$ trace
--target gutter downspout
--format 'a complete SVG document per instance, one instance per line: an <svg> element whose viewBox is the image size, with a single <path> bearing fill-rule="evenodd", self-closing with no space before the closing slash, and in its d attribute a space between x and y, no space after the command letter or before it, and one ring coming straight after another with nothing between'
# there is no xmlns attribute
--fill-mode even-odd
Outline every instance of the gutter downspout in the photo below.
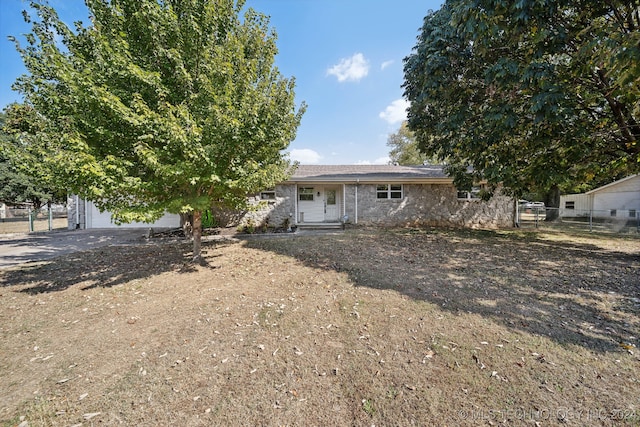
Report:
<svg viewBox="0 0 640 427"><path fill-rule="evenodd" d="M75 229L79 229L80 219L79 214L80 216L79 208L80 210L79 203L79 197L76 193L75 198Z"/></svg>
<svg viewBox="0 0 640 427"><path fill-rule="evenodd" d="M294 184L294 213L295 215L294 220L294 224L297 225L298 225L298 214L299 216L298 209L298 193L297 191L298 183Z"/></svg>
<svg viewBox="0 0 640 427"><path fill-rule="evenodd" d="M357 224L358 222L358 193L359 179L356 180L355 191L355 216L354 223Z"/></svg>

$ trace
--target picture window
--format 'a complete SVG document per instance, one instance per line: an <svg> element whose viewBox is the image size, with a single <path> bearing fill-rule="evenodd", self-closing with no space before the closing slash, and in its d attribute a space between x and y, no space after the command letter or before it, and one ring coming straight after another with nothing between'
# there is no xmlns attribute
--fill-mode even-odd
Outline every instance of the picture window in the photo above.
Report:
<svg viewBox="0 0 640 427"><path fill-rule="evenodd" d="M388 199L403 199L403 184L378 184L376 187L376 198L381 200Z"/></svg>

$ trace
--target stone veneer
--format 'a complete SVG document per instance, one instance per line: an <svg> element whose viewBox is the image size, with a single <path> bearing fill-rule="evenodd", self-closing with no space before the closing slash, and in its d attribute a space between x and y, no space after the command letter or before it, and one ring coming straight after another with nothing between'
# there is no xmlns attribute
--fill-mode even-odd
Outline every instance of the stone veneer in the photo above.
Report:
<svg viewBox="0 0 640 427"><path fill-rule="evenodd" d="M289 219L291 225L295 224L293 222L295 214L295 185L277 185L275 188L276 200L261 200L260 194L249 197L249 206L247 210L239 211L217 210L214 208L213 214L220 226L227 227L251 224L257 226L267 225L275 227L281 227L285 224L285 220Z"/></svg>
<svg viewBox="0 0 640 427"><path fill-rule="evenodd" d="M457 189L451 184L403 184L403 199L376 199L376 185L359 184L357 194L358 199L357 203L358 209L357 220L358 224L383 225L387 226L398 225L446 226L480 228L490 228L511 227L514 223L514 204L512 198L502 195L498 192L487 202L478 199L470 200L461 200L457 198ZM352 222L355 221L355 184L345 185L347 213Z"/></svg>
<svg viewBox="0 0 640 427"><path fill-rule="evenodd" d="M377 199L375 184L348 184L344 186L346 210L350 223L357 223L361 225L402 226L412 225L417 226L465 227L474 228L501 228L514 226L514 200L497 192L489 201L475 200L458 200L456 188L451 184L403 184L403 199ZM228 212L218 211L213 214L222 226L233 226L251 224L258 226L264 225L267 220L270 226L280 227L288 217L293 222L295 215L295 184L276 186L276 200L261 200L259 195L250 198L250 207L247 211ZM356 185L357 185L357 217L355 210Z"/></svg>

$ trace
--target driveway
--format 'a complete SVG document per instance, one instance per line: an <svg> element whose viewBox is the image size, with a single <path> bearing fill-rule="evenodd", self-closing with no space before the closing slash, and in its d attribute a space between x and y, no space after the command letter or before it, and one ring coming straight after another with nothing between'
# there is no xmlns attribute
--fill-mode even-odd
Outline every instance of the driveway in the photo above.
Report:
<svg viewBox="0 0 640 427"><path fill-rule="evenodd" d="M122 228L120 229L98 229L63 231L57 231L46 233L0 235L0 269L9 267L28 262L44 261L65 254L111 245L150 244L172 241L172 238L154 239L146 239L148 228ZM238 234L203 236L202 241L241 238L247 239L258 238L291 238L299 236L343 234L344 230L324 229L299 230L295 233L236 235Z"/></svg>
<svg viewBox="0 0 640 427"><path fill-rule="evenodd" d="M5 268L23 263L47 260L62 255L109 245L137 244L144 243L147 229L143 228L99 229L64 231L45 233L10 235L0 235L0 268Z"/></svg>

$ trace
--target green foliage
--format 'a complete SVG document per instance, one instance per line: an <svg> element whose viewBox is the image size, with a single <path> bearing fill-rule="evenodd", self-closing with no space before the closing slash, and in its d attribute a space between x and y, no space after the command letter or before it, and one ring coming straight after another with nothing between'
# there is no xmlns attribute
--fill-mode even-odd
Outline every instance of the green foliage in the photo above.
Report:
<svg viewBox="0 0 640 427"><path fill-rule="evenodd" d="M546 191L558 185L567 190L581 184L596 185L640 171L640 64L640 21L638 0L598 2L583 0L550 0L506 2L501 0L449 0L438 10L427 15L413 53L405 59L405 96L411 103L408 116L409 126L415 133L421 152L449 161L449 171L459 183L485 180L494 185L501 183L517 195L529 191Z"/></svg>
<svg viewBox="0 0 640 427"><path fill-rule="evenodd" d="M212 210L208 209L202 213L202 228L204 229L216 227L218 226L218 222L214 216L213 216L211 211Z"/></svg>
<svg viewBox="0 0 640 427"><path fill-rule="evenodd" d="M66 190L56 182L56 174L44 161L44 151L35 135L37 131L37 121L32 111L23 106L15 104L8 107L5 111L0 113L0 202L12 205L31 202L36 210L47 202L63 202L66 198Z"/></svg>
<svg viewBox="0 0 640 427"><path fill-rule="evenodd" d="M55 135L49 161L56 164L70 190L113 212L116 221L155 221L165 210L175 213L202 212L215 204L235 208L244 205L247 194L272 186L288 176L290 165L283 152L294 137L305 107L296 108L294 97L294 79L283 78L274 64L276 33L269 28L268 18L249 8L241 19L242 1L224 0L86 0L93 21L87 28L78 23L72 31L58 17L52 8L39 2L30 3L39 18L34 21L25 13L25 19L33 24L33 33L27 36L27 47L15 42L30 74L18 78L14 86L44 119L46 135Z"/></svg>
<svg viewBox="0 0 640 427"><path fill-rule="evenodd" d="M387 142L387 146L391 148L389 154L392 164L405 165L420 165L432 162L429 158L419 151L417 142L413 132L409 129L406 121L404 121L397 132L389 135Z"/></svg>

